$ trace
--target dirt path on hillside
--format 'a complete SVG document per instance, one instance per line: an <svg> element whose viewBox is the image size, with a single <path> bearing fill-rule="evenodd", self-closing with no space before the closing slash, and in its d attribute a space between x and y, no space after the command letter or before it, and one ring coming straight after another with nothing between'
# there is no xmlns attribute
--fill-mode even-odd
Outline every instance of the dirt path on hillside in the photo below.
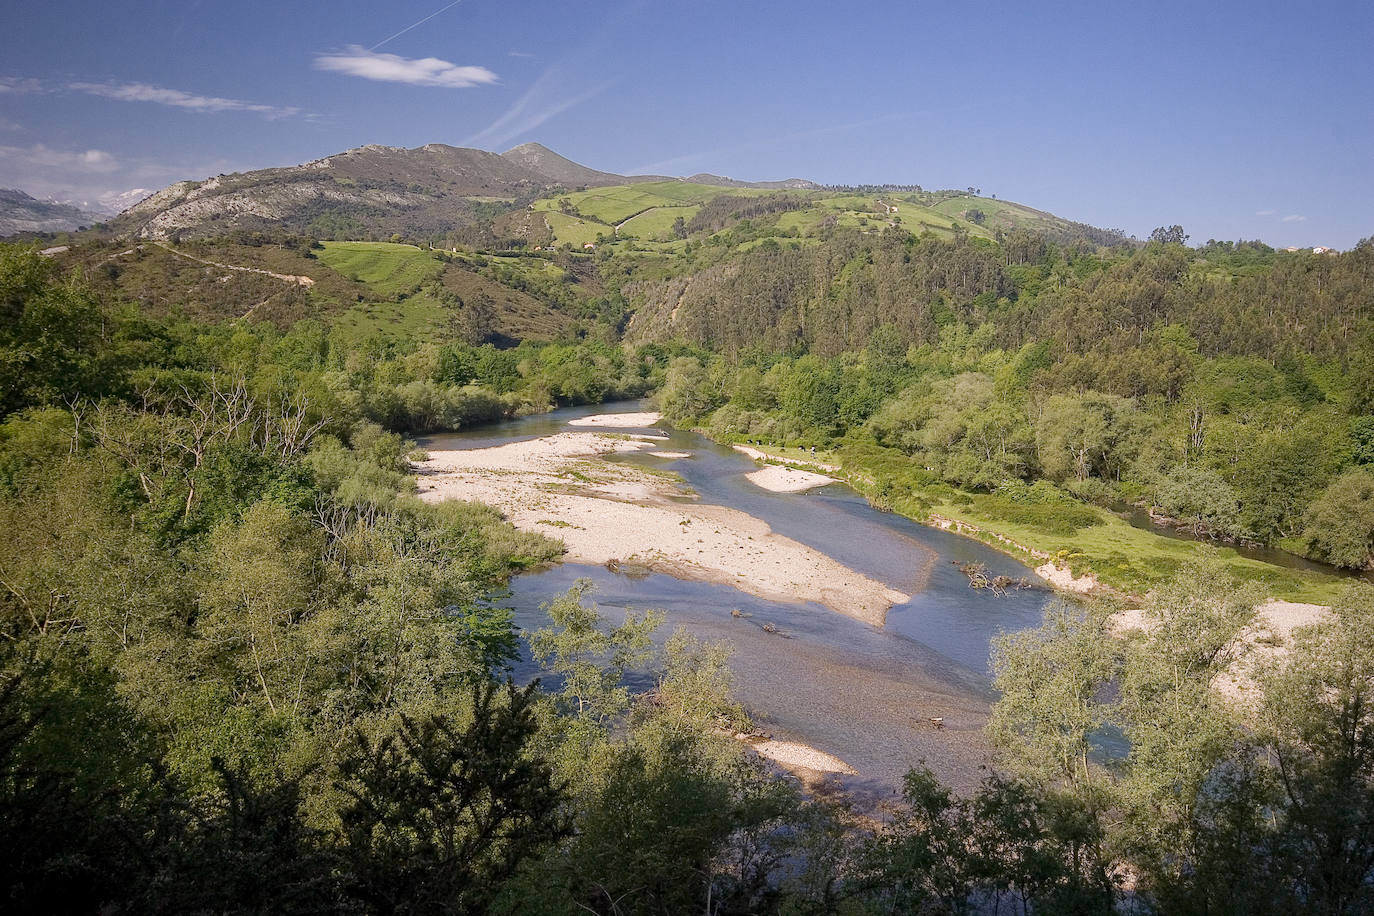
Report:
<svg viewBox="0 0 1374 916"><path fill-rule="evenodd" d="M160 241L152 243L174 255L225 270L256 273L268 276L303 287L312 287L316 282L312 277L297 275L287 275L259 268L229 265L198 257L176 249L166 243Z"/></svg>

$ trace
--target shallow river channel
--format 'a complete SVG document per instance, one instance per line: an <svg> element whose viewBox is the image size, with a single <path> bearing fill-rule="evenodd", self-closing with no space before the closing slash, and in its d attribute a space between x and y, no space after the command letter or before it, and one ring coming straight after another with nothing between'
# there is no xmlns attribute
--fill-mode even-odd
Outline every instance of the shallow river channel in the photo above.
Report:
<svg viewBox="0 0 1374 916"><path fill-rule="evenodd" d="M844 780L853 788L888 795L911 765L922 759L955 787L970 788L982 779L987 747L981 733L991 699L988 644L997 633L1036 625L1051 593L1039 588L1010 591L1003 597L972 589L955 564L983 562L991 573L1038 581L1030 569L980 543L873 509L847 485L836 484L798 494L769 493L744 478L758 466L750 459L694 433L656 428L612 431L666 436L660 448L691 455L675 459L628 453L616 459L677 473L702 502L729 506L760 518L775 530L913 597L889 611L885 627L871 626L814 604L766 601L724 585L686 581L659 574L630 578L597 566L566 564L516 577L500 603L511 608L520 627L532 630L548 623L541 606L564 592L580 577L595 583L593 598L610 621L619 619L627 608L665 610L661 639L680 626L702 639L731 642L735 692L761 728L780 739L805 743L842 759L861 774ZM568 431L567 421L586 415L644 410L640 401L563 410L422 440L421 445L432 449L480 448ZM527 678L538 672L526 662L515 674ZM930 717L944 717L944 729L932 728Z"/></svg>

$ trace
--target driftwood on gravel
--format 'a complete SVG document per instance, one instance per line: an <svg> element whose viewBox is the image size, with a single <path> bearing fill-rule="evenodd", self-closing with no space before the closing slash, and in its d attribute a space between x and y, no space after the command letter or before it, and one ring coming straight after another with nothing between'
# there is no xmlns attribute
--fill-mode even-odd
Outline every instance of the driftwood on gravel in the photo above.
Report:
<svg viewBox="0 0 1374 916"><path fill-rule="evenodd" d="M991 591L996 597L1004 597L1009 589L1035 588L1034 584L1024 577L1017 578L1001 575L991 576L984 564L977 562L961 563L957 561L951 561L969 580L969 587L976 589L985 589Z"/></svg>

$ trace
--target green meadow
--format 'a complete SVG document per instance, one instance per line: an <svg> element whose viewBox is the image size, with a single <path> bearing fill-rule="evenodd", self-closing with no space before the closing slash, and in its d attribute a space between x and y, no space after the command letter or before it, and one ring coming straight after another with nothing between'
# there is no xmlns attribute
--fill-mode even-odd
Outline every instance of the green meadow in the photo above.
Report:
<svg viewBox="0 0 1374 916"><path fill-rule="evenodd" d="M346 277L366 284L380 296L389 298L398 294L409 294L418 287L437 278L443 272L444 264L433 252L408 245L380 242L324 242L322 251L317 252L317 258L327 266Z"/></svg>

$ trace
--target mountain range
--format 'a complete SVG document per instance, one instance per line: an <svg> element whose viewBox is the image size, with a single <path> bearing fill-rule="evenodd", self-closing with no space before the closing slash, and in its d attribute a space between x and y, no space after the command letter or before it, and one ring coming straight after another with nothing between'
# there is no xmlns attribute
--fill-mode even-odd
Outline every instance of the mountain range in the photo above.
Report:
<svg viewBox="0 0 1374 916"><path fill-rule="evenodd" d="M551 192L670 180L662 176L626 176L593 169L568 159L539 144L527 143L500 154L434 143L413 149L368 145L295 166L264 169L176 183L141 200L109 222L118 234L156 239L218 235L230 230L284 229L300 233L337 234L355 227L372 233L431 234L456 230ZM817 185L804 179L751 183L700 174L689 181L729 188L811 188Z"/></svg>
<svg viewBox="0 0 1374 916"><path fill-rule="evenodd" d="M883 221L937 234L957 230L990 237L997 231L1025 228L1066 237L1097 237L1100 231L1028 207L957 192L937 192L949 199L891 196L886 200L840 191L823 192L815 182L800 178L749 182L707 173L678 178L655 175L623 175L583 166L535 142L499 153L434 143L411 149L377 145L363 146L302 164L181 181L146 196L113 218L52 201L38 201L21 191L0 191L0 235L65 231L100 222L117 237L159 241L221 237L236 233L281 232L327 239L449 239L480 247L502 247L513 241L529 245L568 244L581 247L607 237L667 241L674 219L681 218L693 232L715 219L719 228L748 215L808 208L808 216L791 218L799 227L827 219L865 225L865 212L878 209ZM799 191L805 199L777 199L776 204L741 209L733 198ZM699 213L705 204L722 195L723 206Z"/></svg>
<svg viewBox="0 0 1374 916"><path fill-rule="evenodd" d="M55 201L39 200L18 189L0 189L0 236L22 233L36 233L65 231L91 225L102 220L108 216L84 210L70 204Z"/></svg>

